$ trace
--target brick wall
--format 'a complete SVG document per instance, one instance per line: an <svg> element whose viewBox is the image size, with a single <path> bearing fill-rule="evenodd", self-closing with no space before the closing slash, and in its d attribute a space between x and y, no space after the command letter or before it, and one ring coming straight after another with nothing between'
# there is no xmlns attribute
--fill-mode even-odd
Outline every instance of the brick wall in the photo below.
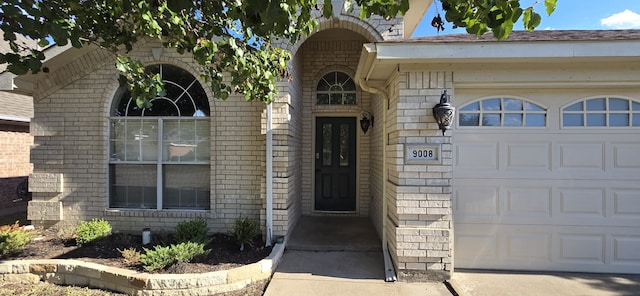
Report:
<svg viewBox="0 0 640 296"><path fill-rule="evenodd" d="M388 204L391 225L387 230L392 242L390 248L401 277L422 279L426 278L439 280L449 278L452 272L453 230L451 199L452 153L450 133L443 137L432 115L432 107L439 101L442 90L447 89L452 95L452 73L444 72L401 72L393 82L397 89L392 97L390 115L393 122L389 130L389 190L392 198ZM404 160L405 144L438 144L441 148L441 164L407 164Z"/></svg>
<svg viewBox="0 0 640 296"><path fill-rule="evenodd" d="M18 185L28 179L28 175L32 172L33 167L29 160L30 148L33 143L33 138L29 133L29 125L18 125L0 124L0 209L11 208L24 205L26 201L18 201L17 190Z"/></svg>

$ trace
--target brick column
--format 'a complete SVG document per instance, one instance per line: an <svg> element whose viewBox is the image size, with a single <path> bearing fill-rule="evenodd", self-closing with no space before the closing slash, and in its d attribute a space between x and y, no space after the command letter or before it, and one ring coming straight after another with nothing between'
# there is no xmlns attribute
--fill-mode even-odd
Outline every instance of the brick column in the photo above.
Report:
<svg viewBox="0 0 640 296"><path fill-rule="evenodd" d="M438 103L443 90L447 89L449 94L453 94L452 85L452 73L438 72L404 72L397 76L395 87L397 88L391 99L391 107L395 118L388 118L393 124L389 131L388 160L389 164L389 188L387 194L391 195L389 206L389 216L392 226L388 229L391 249L401 280L441 280L450 278L452 270L453 231L451 193L452 171L452 157L451 130L443 137L433 117L432 108ZM426 145L440 150L440 159L429 163L414 163L406 160L405 153L407 145Z"/></svg>

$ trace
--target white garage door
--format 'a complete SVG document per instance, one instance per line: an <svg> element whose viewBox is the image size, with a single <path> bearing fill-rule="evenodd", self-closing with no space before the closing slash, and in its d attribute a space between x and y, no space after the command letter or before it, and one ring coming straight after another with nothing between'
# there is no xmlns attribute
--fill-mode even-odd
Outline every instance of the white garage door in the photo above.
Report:
<svg viewBox="0 0 640 296"><path fill-rule="evenodd" d="M640 273L640 103L625 99L603 98L580 101L553 112L524 99L510 98L491 98L474 102L459 109L459 122L454 134L454 195L455 267L460 268L538 270L623 273ZM556 115L559 120L549 120Z"/></svg>

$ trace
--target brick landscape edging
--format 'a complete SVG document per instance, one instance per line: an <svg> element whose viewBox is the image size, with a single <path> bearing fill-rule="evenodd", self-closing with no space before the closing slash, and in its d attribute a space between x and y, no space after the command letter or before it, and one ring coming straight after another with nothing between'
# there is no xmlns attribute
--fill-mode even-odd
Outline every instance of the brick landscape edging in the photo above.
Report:
<svg viewBox="0 0 640 296"><path fill-rule="evenodd" d="M44 281L60 285L70 285L106 289L132 295L150 296L159 295L167 296L174 295L208 295L241 289L254 282L267 279L272 275L280 260L285 248L284 244L276 244L267 258L258 262L233 269L203 273L189 274L152 274L71 259L14 260L0 263L0 282L25 283L33 283Z"/></svg>

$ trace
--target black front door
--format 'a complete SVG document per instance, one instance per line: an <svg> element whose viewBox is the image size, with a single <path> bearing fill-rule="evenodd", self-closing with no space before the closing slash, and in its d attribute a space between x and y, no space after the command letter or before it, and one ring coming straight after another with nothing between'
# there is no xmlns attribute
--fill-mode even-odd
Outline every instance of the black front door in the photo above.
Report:
<svg viewBox="0 0 640 296"><path fill-rule="evenodd" d="M356 118L350 117L318 117L316 121L315 169L315 210L324 211L355 211L356 207Z"/></svg>

